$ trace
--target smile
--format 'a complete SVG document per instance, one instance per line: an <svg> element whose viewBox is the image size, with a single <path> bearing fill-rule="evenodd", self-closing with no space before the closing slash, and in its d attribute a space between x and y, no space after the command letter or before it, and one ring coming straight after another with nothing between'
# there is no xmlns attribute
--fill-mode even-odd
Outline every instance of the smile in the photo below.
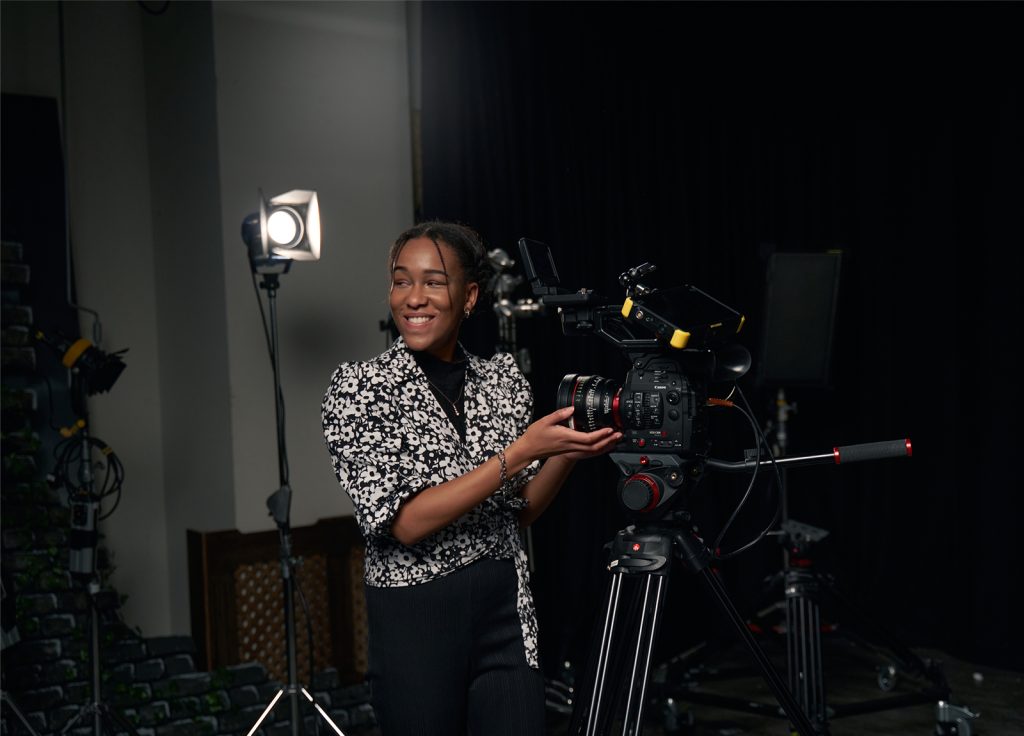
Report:
<svg viewBox="0 0 1024 736"><path fill-rule="evenodd" d="M433 319L433 316L419 315L415 315L411 316L405 316L406 321L414 325L422 325L427 323Z"/></svg>

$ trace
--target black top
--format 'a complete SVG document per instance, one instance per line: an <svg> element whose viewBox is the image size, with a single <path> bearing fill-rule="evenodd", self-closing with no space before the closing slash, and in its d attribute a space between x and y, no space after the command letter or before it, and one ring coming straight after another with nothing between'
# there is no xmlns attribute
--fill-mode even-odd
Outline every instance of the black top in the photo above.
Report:
<svg viewBox="0 0 1024 736"><path fill-rule="evenodd" d="M450 363L442 360L425 351L411 351L416 362L426 377L431 389L442 409L457 431L461 439L465 440L464 396L466 356L459 346L456 351L455 359Z"/></svg>

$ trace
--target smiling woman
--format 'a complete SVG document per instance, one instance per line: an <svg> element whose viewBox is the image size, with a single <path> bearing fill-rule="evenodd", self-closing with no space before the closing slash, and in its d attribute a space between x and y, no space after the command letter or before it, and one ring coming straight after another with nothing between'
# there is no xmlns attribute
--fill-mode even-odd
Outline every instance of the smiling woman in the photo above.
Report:
<svg viewBox="0 0 1024 736"><path fill-rule="evenodd" d="M369 625L370 680L375 713L384 736L474 734L534 735L544 732L544 693L537 652L537 626L519 529L530 524L549 506L578 460L606 453L622 436L608 428L585 434L565 426L571 406L531 423L533 404L530 387L510 354L483 359L466 352L459 343L459 328L478 302L489 271L484 246L475 231L456 223L426 222L404 232L389 250L390 307L401 338L373 361L342 363L333 375L323 402L323 426L328 449L339 483L351 498L366 545L365 577Z"/></svg>
<svg viewBox="0 0 1024 736"><path fill-rule="evenodd" d="M391 254L391 278L390 307L399 332L412 351L424 351L441 360L451 362L454 358L461 321L470 315L476 303L485 274L480 272L484 265L482 244L477 249L473 236L460 228L446 234L446 240L414 234L425 228L414 228L396 242ZM456 241L456 246L449 245L447 241Z"/></svg>

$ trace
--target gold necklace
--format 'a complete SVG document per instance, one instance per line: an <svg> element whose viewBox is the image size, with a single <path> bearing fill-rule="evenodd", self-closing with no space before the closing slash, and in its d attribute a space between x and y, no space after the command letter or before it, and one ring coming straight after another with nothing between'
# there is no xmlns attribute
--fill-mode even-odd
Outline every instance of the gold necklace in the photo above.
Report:
<svg viewBox="0 0 1024 736"><path fill-rule="evenodd" d="M454 401L448 398L441 389L437 386L424 375L425 378L434 391L435 396L439 396L445 399L451 406L456 416L462 416L457 405L461 399L464 391L466 381L463 379L459 392Z"/></svg>

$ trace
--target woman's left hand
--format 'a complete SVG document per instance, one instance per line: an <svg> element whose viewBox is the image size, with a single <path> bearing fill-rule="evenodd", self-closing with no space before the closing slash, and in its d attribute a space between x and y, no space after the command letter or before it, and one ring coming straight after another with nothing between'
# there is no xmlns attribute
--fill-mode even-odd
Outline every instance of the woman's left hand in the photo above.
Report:
<svg viewBox="0 0 1024 736"><path fill-rule="evenodd" d="M598 456L605 454L612 450L622 438L623 434L620 432L608 429L609 434L605 437L596 441L589 449L569 452L564 453L555 457L561 457L575 462L576 461Z"/></svg>
<svg viewBox="0 0 1024 736"><path fill-rule="evenodd" d="M564 424L572 415L574 407L563 407L533 422L520 437L506 449L510 472L516 472L535 460L559 456L569 459L579 459L598 455L608 451L621 439L622 434L606 427L592 432L582 432L570 428Z"/></svg>

